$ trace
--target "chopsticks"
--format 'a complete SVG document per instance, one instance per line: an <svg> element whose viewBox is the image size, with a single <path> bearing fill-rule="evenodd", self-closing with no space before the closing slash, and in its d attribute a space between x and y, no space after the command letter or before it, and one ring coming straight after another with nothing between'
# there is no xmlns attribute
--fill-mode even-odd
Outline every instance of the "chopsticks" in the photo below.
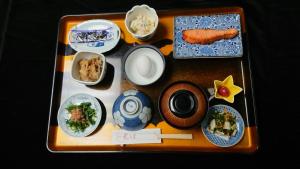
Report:
<svg viewBox="0 0 300 169"><path fill-rule="evenodd" d="M192 134L161 134L157 136L161 138L164 139L193 139L193 138Z"/></svg>

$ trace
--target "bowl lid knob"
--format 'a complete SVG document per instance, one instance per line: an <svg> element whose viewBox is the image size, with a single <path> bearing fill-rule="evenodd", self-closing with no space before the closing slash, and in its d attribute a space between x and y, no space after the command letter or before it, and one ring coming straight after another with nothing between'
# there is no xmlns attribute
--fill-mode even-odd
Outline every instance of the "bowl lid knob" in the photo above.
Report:
<svg viewBox="0 0 300 169"><path fill-rule="evenodd" d="M196 109L197 101L193 93L187 90L179 90L172 94L172 95L170 98L169 104L171 112L178 117L185 118L192 116L195 112Z"/></svg>
<svg viewBox="0 0 300 169"><path fill-rule="evenodd" d="M132 115L137 113L139 109L140 105L139 105L138 101L132 98L129 98L125 100L123 104L123 110L128 114Z"/></svg>

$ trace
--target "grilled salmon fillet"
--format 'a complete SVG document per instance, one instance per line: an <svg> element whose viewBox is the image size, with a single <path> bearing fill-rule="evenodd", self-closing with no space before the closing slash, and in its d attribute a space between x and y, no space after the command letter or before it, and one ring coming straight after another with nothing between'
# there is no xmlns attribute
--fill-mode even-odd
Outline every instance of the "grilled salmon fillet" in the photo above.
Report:
<svg viewBox="0 0 300 169"><path fill-rule="evenodd" d="M229 39L233 38L238 35L238 30L233 28L224 30L206 29L197 29L183 30L182 32L182 36L183 40L189 43L194 44L209 44L222 39Z"/></svg>

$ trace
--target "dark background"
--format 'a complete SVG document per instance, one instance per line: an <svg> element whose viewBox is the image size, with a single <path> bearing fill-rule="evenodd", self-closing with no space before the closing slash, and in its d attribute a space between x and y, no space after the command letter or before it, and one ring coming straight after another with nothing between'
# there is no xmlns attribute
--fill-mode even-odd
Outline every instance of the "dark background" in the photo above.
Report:
<svg viewBox="0 0 300 169"><path fill-rule="evenodd" d="M280 1L264 0L245 0L235 1L197 0L175 1L168 0L144 2L156 9L184 8L230 6L242 6L245 11L252 63L260 137L260 148L258 152L252 155L234 154L141 154L51 154L46 148L46 138L53 69L54 63L58 21L62 15L110 12L125 12L135 5L143 2L108 0L76 0L72 1L50 0L39 1L29 0L0 0L0 7L0 94L1 132L2 152L6 161L12 166L17 165L33 165L32 160L39 161L44 165L56 167L60 162L62 166L76 167L81 166L86 167L107 165L112 166L119 165L130 166L137 161L144 162L146 166L155 167L163 164L177 167L194 166L201 168L203 164L207 167L224 166L236 168L264 168L272 166L283 168L300 167L299 155L300 151L299 141L300 137L300 111L298 107L299 93L300 41L300 8L296 2L285 0ZM18 162L25 158L31 159L24 163Z"/></svg>

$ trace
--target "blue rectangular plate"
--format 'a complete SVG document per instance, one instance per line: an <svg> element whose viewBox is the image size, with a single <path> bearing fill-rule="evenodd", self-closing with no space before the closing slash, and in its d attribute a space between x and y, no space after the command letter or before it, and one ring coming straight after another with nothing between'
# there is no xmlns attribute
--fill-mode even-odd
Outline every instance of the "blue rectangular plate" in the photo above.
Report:
<svg viewBox="0 0 300 169"><path fill-rule="evenodd" d="M241 33L240 14L221 14L219 15L214 15L192 16L178 16L174 18L174 55L173 53L175 59L202 58L214 58L219 57L223 58L242 57L243 53L242 38ZM227 29L230 28L236 28L239 32L238 36L232 39L222 40L217 41L211 44L206 45L196 44L192 44L185 42L182 38L182 31L189 29Z"/></svg>

